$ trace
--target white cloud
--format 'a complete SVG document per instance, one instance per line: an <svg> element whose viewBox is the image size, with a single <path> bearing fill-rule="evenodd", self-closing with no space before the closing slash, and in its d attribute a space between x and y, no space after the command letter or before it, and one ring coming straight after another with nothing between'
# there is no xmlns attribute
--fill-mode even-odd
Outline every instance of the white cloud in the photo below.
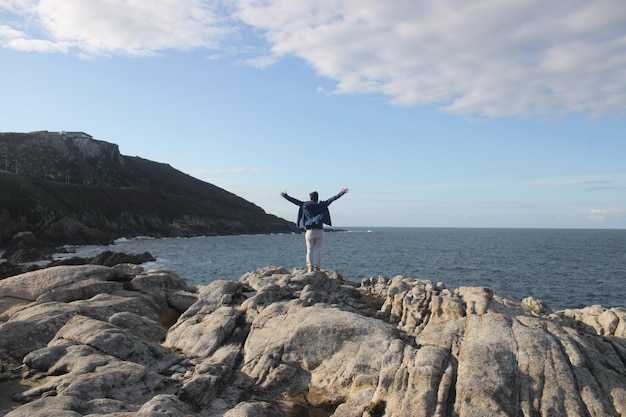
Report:
<svg viewBox="0 0 626 417"><path fill-rule="evenodd" d="M0 24L0 39L18 39L23 38L26 36L24 33L9 26L8 25Z"/></svg>
<svg viewBox="0 0 626 417"><path fill-rule="evenodd" d="M7 46L13 49L26 52L61 52L65 53L68 49L68 45L66 44L44 40L30 39L12 39L7 42Z"/></svg>
<svg viewBox="0 0 626 417"><path fill-rule="evenodd" d="M268 43L268 50L240 61L263 69L283 56L294 55L310 64L319 75L336 82L335 93L372 93L384 95L395 105L438 105L445 111L460 114L476 114L494 117L552 117L580 113L591 118L620 117L626 115L626 8L621 0L568 0L508 2L489 0L395 0L391 2L372 0L167 0L142 1L133 0L0 0L0 8L22 17L29 30L14 22L5 24L0 30L0 44L13 49L36 51L76 51L79 55L150 54L165 50L216 49L230 42L257 44L259 35ZM240 45L244 54L250 53L246 45Z"/></svg>
<svg viewBox="0 0 626 417"><path fill-rule="evenodd" d="M623 189L626 185L626 173L604 173L602 174L594 174L571 176L560 176L540 178L525 180L523 184L552 187L562 187L579 186L586 187L586 190L592 191L598 189Z"/></svg>
<svg viewBox="0 0 626 417"><path fill-rule="evenodd" d="M231 31L222 21L223 17L217 12L220 6L219 2L208 2L200 0L156 0L148 2L136 0L43 0L15 1L9 2L4 1L0 6L14 13L28 17L46 39L39 39L36 34L31 34L30 38L5 43L5 46L28 51L29 44L33 46L32 50L39 51L47 42L53 50L52 44L61 45L57 50L74 49L84 55L97 55L115 53L138 55L144 55L167 49L187 50L197 48L217 48L220 40Z"/></svg>
<svg viewBox="0 0 626 417"><path fill-rule="evenodd" d="M445 111L492 116L552 116L580 112L595 117L626 114L626 11L621 0L565 0L548 2L534 1L517 2L442 0L436 2L411 0L384 2L373 0L326 0L313 2L306 0L240 0L240 18L251 25L264 29L276 55L293 54L309 62L319 74L337 81L337 91L345 93L382 93L397 105L440 104Z"/></svg>
<svg viewBox="0 0 626 417"><path fill-rule="evenodd" d="M620 219L626 219L626 209L614 208L595 208L588 210L587 215L588 218L595 222L601 222L612 221Z"/></svg>

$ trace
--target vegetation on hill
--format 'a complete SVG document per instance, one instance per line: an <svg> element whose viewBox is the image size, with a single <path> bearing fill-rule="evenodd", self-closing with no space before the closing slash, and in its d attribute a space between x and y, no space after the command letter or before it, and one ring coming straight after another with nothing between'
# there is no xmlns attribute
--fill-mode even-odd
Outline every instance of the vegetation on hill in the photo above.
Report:
<svg viewBox="0 0 626 417"><path fill-rule="evenodd" d="M0 133L0 245L19 231L31 231L41 239L62 244L100 243L124 236L185 236L288 232L297 230L293 223L266 213L259 207L225 190L182 173L169 165L140 158L120 155L118 145L96 140L81 132L35 132L31 133Z"/></svg>

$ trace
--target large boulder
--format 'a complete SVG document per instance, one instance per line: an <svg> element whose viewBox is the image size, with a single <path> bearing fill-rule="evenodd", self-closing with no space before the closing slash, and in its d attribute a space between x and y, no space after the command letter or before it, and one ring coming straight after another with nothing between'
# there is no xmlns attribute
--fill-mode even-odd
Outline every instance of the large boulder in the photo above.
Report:
<svg viewBox="0 0 626 417"><path fill-rule="evenodd" d="M0 298L11 298L30 302L35 301L41 296L48 296L62 292L66 292L68 288L81 290L96 283L115 281L118 275L114 269L95 265L82 265L73 267L65 266L52 267L10 277L0 281ZM73 296L61 296L65 299L84 299L84 294L77 294Z"/></svg>
<svg viewBox="0 0 626 417"><path fill-rule="evenodd" d="M133 264L138 265L157 260L148 252L137 254L131 254L120 252L115 252L108 250L90 258L74 257L53 261L47 266L76 265L90 264L108 266L115 266L121 264Z"/></svg>
<svg viewBox="0 0 626 417"><path fill-rule="evenodd" d="M241 291L242 286L239 282L218 280L213 282L199 291L198 299L179 319L169 330L164 345L170 348L177 349L190 356L201 358L209 357L222 343L229 338L237 326L241 311L230 306L237 294Z"/></svg>
<svg viewBox="0 0 626 417"><path fill-rule="evenodd" d="M33 264L16 264L6 261L0 261L0 280L11 276L18 275L23 273L30 272L40 269L40 266Z"/></svg>
<svg viewBox="0 0 626 417"><path fill-rule="evenodd" d="M251 330L244 346L245 357L242 371L254 380L257 387L278 397L283 396L289 401L296 403L302 400L314 407L342 404L352 398L372 398L380 372L383 351L387 351L396 337L392 326L380 320L372 320L358 314L325 304L318 304L308 307L302 305L300 300L266 308L251 324Z"/></svg>
<svg viewBox="0 0 626 417"><path fill-rule="evenodd" d="M26 231L15 234L11 239L8 247L7 247L3 256L9 263L17 264L26 263L52 259L52 255L56 250L52 245L40 240L31 232Z"/></svg>
<svg viewBox="0 0 626 417"><path fill-rule="evenodd" d="M182 279L175 274L159 270L145 271L141 268L109 267L93 265L61 266L44 269L8 278L0 282L0 354L17 361L30 352L46 345L63 325L74 316L80 314L108 322L116 313L130 313L139 317L143 325L126 323L126 327L142 326L141 332L149 332L162 341L165 332L160 333L152 322L162 325L169 325L177 319L181 312L168 303L169 294L178 292L183 289L189 292Z"/></svg>

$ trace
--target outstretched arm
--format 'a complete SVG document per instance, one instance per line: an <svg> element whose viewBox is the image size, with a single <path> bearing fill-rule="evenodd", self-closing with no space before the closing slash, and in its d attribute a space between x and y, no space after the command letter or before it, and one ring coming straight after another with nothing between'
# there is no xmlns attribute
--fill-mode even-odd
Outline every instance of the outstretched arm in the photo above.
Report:
<svg viewBox="0 0 626 417"><path fill-rule="evenodd" d="M292 197L288 195L286 191L279 192L281 196L296 205L302 206L303 202Z"/></svg>
<svg viewBox="0 0 626 417"><path fill-rule="evenodd" d="M348 190L347 188L343 188L338 194L326 200L325 203L329 204L331 203L342 196L348 192Z"/></svg>

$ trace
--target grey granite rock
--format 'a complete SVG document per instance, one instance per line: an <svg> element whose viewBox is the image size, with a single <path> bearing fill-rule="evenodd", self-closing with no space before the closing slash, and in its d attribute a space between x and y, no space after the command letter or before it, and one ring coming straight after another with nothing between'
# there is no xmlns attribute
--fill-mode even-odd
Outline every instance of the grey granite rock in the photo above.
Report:
<svg viewBox="0 0 626 417"><path fill-rule="evenodd" d="M268 266L246 274L238 281L218 281L190 290L181 278L167 271L136 271L125 287L92 297L85 288L96 282L113 282L110 270L81 269L63 278L31 275L32 289L23 277L13 281L15 285L0 287L0 295L24 297L24 304L8 308L0 325L0 359L20 365L22 389L13 396L16 402L0 410L10 416L110 416L291 417L295 416L374 417L413 417L536 416L541 415L609 417L626 414L626 309L595 306L553 313L540 299L506 300L485 287L446 288L443 283L405 277L372 277L354 285L333 271L308 272ZM53 281L58 294L67 294L44 303L42 298ZM174 309L171 301L182 294L184 299Z"/></svg>

